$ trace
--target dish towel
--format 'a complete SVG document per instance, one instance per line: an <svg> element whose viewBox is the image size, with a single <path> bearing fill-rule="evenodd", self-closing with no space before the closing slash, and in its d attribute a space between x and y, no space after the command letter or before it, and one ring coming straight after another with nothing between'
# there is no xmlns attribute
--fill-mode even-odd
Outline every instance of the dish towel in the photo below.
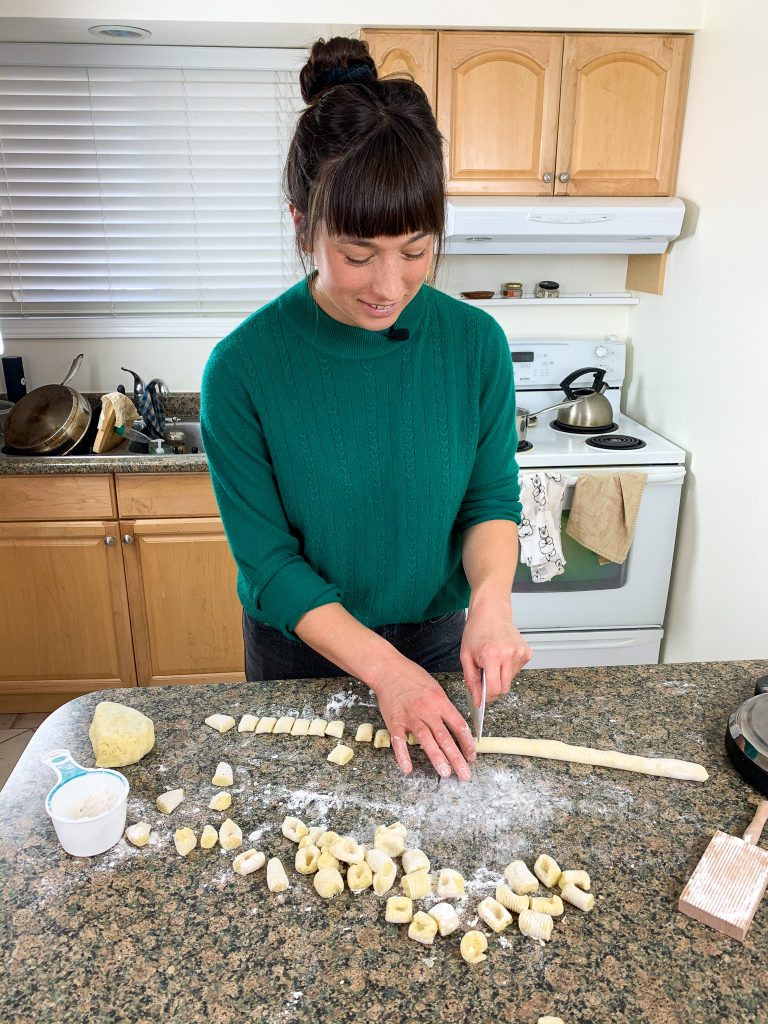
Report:
<svg viewBox="0 0 768 1024"><path fill-rule="evenodd" d="M567 526L566 533L583 546L598 554L600 564L622 563L626 560L633 537L640 505L647 479L647 474L635 472L583 474L578 477Z"/></svg>
<svg viewBox="0 0 768 1024"><path fill-rule="evenodd" d="M111 408L114 410L115 420L114 428L116 433L120 435L124 433L126 422L132 423L138 416L138 412L132 401L125 394L116 391L101 396L102 409L97 428L101 429Z"/></svg>
<svg viewBox="0 0 768 1024"><path fill-rule="evenodd" d="M533 583L543 583L564 572L566 563L561 546L561 516L565 490L571 478L560 472L521 474L521 491L520 498L522 505L521 523L518 532L520 540L522 561L530 568Z"/></svg>

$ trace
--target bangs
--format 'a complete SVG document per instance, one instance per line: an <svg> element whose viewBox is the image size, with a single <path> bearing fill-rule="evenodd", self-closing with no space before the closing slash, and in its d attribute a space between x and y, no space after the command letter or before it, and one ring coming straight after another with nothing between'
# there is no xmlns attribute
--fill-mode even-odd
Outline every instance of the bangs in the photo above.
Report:
<svg viewBox="0 0 768 1024"><path fill-rule="evenodd" d="M444 231L445 211L441 152L438 159L424 159L424 141L418 147L394 130L391 121L385 129L366 139L363 145L350 147L341 157L327 162L314 189L309 217L310 233L322 222L330 235L354 238L395 237L424 231L441 239Z"/></svg>

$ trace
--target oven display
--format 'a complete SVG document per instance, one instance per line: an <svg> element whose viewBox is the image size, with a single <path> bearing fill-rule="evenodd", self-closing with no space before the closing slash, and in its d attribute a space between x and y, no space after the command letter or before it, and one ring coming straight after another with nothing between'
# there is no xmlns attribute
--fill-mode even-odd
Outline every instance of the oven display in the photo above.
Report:
<svg viewBox="0 0 768 1024"><path fill-rule="evenodd" d="M523 352L519 351L512 351L512 357L513 363L530 363L534 361L534 353L530 351Z"/></svg>

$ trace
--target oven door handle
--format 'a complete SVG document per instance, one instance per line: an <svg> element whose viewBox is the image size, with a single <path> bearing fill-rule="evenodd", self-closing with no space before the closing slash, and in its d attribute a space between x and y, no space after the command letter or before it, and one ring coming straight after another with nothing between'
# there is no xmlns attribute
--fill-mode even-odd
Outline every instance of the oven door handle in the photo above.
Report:
<svg viewBox="0 0 768 1024"><path fill-rule="evenodd" d="M571 650L578 646L578 650L589 649L597 649L620 648L635 646L646 643L648 638L638 638L607 640L584 640L575 636L573 640L566 641L560 640L555 641L541 640L535 636L524 631L522 635L530 647L534 650L538 648L549 651L558 650Z"/></svg>

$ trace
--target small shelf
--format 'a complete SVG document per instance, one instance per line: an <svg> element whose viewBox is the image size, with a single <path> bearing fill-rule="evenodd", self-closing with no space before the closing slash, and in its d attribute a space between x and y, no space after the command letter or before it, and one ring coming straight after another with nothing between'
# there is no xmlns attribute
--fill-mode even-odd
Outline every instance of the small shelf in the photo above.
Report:
<svg viewBox="0 0 768 1024"><path fill-rule="evenodd" d="M536 298L530 293L526 293L520 298L508 298L496 297L488 299L466 299L459 295L452 296L469 304L483 306L529 306L538 305L542 306L571 305L635 305L639 304L639 298L630 292L592 292L590 293L566 293L557 298Z"/></svg>

